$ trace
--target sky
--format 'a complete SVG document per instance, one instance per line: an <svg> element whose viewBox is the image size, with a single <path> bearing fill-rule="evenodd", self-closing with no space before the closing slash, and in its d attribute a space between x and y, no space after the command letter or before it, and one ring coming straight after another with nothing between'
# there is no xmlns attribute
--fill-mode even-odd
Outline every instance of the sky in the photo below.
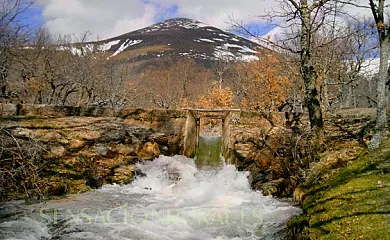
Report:
<svg viewBox="0 0 390 240"><path fill-rule="evenodd" d="M252 27L252 29L258 29L260 35L265 35L271 30L270 34L277 34L279 29L268 24L265 19L257 17L278 8L279 4L274 0L37 0L37 5L25 13L25 21L37 27L42 25L55 34L80 34L88 31L92 33L94 39L105 39L136 30L167 19L177 17L185 17L194 19L220 28L226 30L231 30L232 26L231 17ZM368 15L369 11L362 9L348 8L352 14L358 14ZM356 0L364 3L369 2L366 0Z"/></svg>

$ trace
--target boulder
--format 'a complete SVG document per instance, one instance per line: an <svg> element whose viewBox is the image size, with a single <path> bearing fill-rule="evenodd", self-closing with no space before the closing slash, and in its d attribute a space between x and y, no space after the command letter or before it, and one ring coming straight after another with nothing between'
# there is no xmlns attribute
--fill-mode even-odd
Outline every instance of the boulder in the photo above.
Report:
<svg viewBox="0 0 390 240"><path fill-rule="evenodd" d="M264 196L266 196L273 195L271 196L277 195L278 191L279 183L278 181L272 181L270 182L262 183L258 182L260 183L254 185L254 190L261 190Z"/></svg>
<svg viewBox="0 0 390 240"><path fill-rule="evenodd" d="M11 133L14 137L19 138L30 138L32 134L33 131L28 129L22 128L18 128L14 129Z"/></svg>
<svg viewBox="0 0 390 240"><path fill-rule="evenodd" d="M58 157L56 158L64 156L66 152L66 149L61 145L54 145L50 147L50 153L52 157Z"/></svg>
<svg viewBox="0 0 390 240"><path fill-rule="evenodd" d="M243 160L249 158L255 151L253 144L249 143L237 143L236 145L235 143L235 148L236 156L241 160Z"/></svg>
<svg viewBox="0 0 390 240"><path fill-rule="evenodd" d="M129 184L133 178L135 174L136 169L135 165L123 165L125 166L120 166L120 167L115 169L114 172L114 176L112 177L112 181L116 183L123 184Z"/></svg>
<svg viewBox="0 0 390 240"><path fill-rule="evenodd" d="M95 146L95 150L97 154L103 157L105 157L110 158L115 157L115 152L110 149L109 147L102 145L97 145L99 146Z"/></svg>
<svg viewBox="0 0 390 240"><path fill-rule="evenodd" d="M51 131L49 132L42 137L41 138L40 140L47 143L48 142L59 142L62 137L60 133L53 131Z"/></svg>
<svg viewBox="0 0 390 240"><path fill-rule="evenodd" d="M159 156L160 154L160 152L159 147L157 143L148 142L144 144L143 147L137 154L140 158L148 160L151 160Z"/></svg>
<svg viewBox="0 0 390 240"><path fill-rule="evenodd" d="M73 140L70 140L70 148L73 149L79 149L83 148L86 144L86 142L82 140L75 139L71 139Z"/></svg>
<svg viewBox="0 0 390 240"><path fill-rule="evenodd" d="M101 142L125 142L126 138L127 134L128 135L127 131L123 128L118 128L120 129L110 129L102 135L101 139L98 140Z"/></svg>
<svg viewBox="0 0 390 240"><path fill-rule="evenodd" d="M119 154L126 156L136 156L136 153L134 148L126 146L127 145L119 144L116 148Z"/></svg>
<svg viewBox="0 0 390 240"><path fill-rule="evenodd" d="M161 133L156 133L152 135L149 138L150 141L153 141L159 144L160 145L168 145L168 138L165 134Z"/></svg>

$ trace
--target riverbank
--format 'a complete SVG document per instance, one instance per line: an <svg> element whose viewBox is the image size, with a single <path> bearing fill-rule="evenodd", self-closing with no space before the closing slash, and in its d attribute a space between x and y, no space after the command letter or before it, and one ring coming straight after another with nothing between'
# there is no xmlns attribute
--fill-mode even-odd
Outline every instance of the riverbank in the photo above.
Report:
<svg viewBox="0 0 390 240"><path fill-rule="evenodd" d="M296 199L301 200L304 213L302 216L290 220L290 229L303 227L303 231L295 239L390 239L390 140L386 140L379 149L372 152L365 151L355 160L347 164L347 166L332 174L322 183L313 185L307 184L296 190L295 195Z"/></svg>

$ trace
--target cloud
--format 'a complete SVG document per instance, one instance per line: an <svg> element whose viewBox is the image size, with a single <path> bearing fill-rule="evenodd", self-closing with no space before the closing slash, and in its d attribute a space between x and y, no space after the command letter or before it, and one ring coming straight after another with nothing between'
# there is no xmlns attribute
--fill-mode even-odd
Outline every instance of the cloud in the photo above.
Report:
<svg viewBox="0 0 390 240"><path fill-rule="evenodd" d="M79 34L89 30L96 36L103 38L112 37L116 35L147 26L154 23L154 18L156 14L156 10L154 5L145 3L144 1L138 0L122 1L124 0L112 0L108 1L104 0L46 0L40 2L43 8L43 16L45 19L45 26L52 32L63 34Z"/></svg>
<svg viewBox="0 0 390 240"><path fill-rule="evenodd" d="M191 0L81 0L38 0L43 9L43 16L45 20L45 26L52 32L63 34L78 34L88 31L92 32L95 37L105 38L112 37L144 27L154 23L159 20L166 19L172 17L187 17L195 19L223 29L229 29L232 25L228 16L233 16L234 18L247 23L264 23L267 19L256 18L256 16L264 14L278 7L278 1L270 0ZM360 13L367 11L363 9L350 8L353 14ZM364 0L359 0L361 2L367 2Z"/></svg>

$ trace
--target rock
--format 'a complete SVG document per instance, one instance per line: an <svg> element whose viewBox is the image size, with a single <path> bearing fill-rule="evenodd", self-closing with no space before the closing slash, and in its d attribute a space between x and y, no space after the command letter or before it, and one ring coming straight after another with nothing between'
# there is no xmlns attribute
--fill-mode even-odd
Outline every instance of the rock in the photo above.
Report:
<svg viewBox="0 0 390 240"><path fill-rule="evenodd" d="M71 141L70 139L70 148L75 149L79 149L83 148L86 144L86 142L81 140L76 139L72 139Z"/></svg>
<svg viewBox="0 0 390 240"><path fill-rule="evenodd" d="M102 180L99 176L94 176L90 174L87 174L86 177L86 182L85 184L90 187L95 189L101 187L103 185Z"/></svg>
<svg viewBox="0 0 390 240"><path fill-rule="evenodd" d="M135 173L135 177L146 177L147 175L140 170L141 169L136 169Z"/></svg>
<svg viewBox="0 0 390 240"><path fill-rule="evenodd" d="M247 158L253 153L254 149L252 144L250 143L238 143L236 144L235 145L235 149L237 157L239 157L241 160Z"/></svg>
<svg viewBox="0 0 390 240"><path fill-rule="evenodd" d="M168 138L165 134L159 133L158 133L151 135L149 138L149 140L153 141L159 144L160 145L168 145Z"/></svg>
<svg viewBox="0 0 390 240"><path fill-rule="evenodd" d="M30 138L33 131L28 129L21 128L17 128L15 129L10 133L15 137L18 138Z"/></svg>
<svg viewBox="0 0 390 240"><path fill-rule="evenodd" d="M109 149L108 147L104 146L95 146L95 150L97 154L105 157L108 155Z"/></svg>
<svg viewBox="0 0 390 240"><path fill-rule="evenodd" d="M159 156L160 154L160 152L158 144L156 143L146 142L148 143L145 143L142 149L137 154L140 158L145 159L151 160Z"/></svg>
<svg viewBox="0 0 390 240"><path fill-rule="evenodd" d="M111 148L104 145L98 145L96 146L95 147L95 152L99 155L106 158L115 158L119 156L119 154L111 149Z"/></svg>
<svg viewBox="0 0 390 240"><path fill-rule="evenodd" d="M111 129L107 132L105 132L99 141L102 142L125 142L126 138L126 137L128 134L126 130L122 128L118 129Z"/></svg>
<svg viewBox="0 0 390 240"><path fill-rule="evenodd" d="M86 129L87 130L81 130L77 132L77 136L83 139L91 141L94 140L98 139L100 137L100 133L99 132L94 130L90 130Z"/></svg>
<svg viewBox="0 0 390 240"><path fill-rule="evenodd" d="M128 135L130 136L127 136L124 143L128 145L134 145L139 143L140 141L137 137L132 134Z"/></svg>
<svg viewBox="0 0 390 240"><path fill-rule="evenodd" d="M136 154L135 150L133 150L135 149L122 144L119 144L116 148L119 154L126 156L135 156Z"/></svg>
<svg viewBox="0 0 390 240"><path fill-rule="evenodd" d="M273 155L274 153L275 152L268 148L264 148L256 153L255 162L255 163L259 169L263 170L269 168L275 160Z"/></svg>
<svg viewBox="0 0 390 240"><path fill-rule="evenodd" d="M171 153L169 153L169 148L166 146L162 146L160 150L161 154L167 156Z"/></svg>
<svg viewBox="0 0 390 240"><path fill-rule="evenodd" d="M264 196L267 196L276 194L278 191L277 186L271 182L266 182L268 183L261 184L260 188L262 191Z"/></svg>
<svg viewBox="0 0 390 240"><path fill-rule="evenodd" d="M112 178L113 182L120 184L129 184L133 178L135 174L136 169L135 165L126 165L115 169L114 171L114 175Z"/></svg>
<svg viewBox="0 0 390 240"><path fill-rule="evenodd" d="M41 141L46 142L58 142L62 137L58 132L52 131L44 135L41 139Z"/></svg>
<svg viewBox="0 0 390 240"><path fill-rule="evenodd" d="M276 180L264 183L260 183L260 182L254 185L253 188L255 190L260 190L262 191L264 196L268 196L270 195L274 196L278 194L279 192L279 187L283 180L284 179L278 179L280 180Z"/></svg>
<svg viewBox="0 0 390 240"><path fill-rule="evenodd" d="M55 145L50 147L50 154L54 157L61 157L65 155L66 151L66 149L61 145Z"/></svg>
<svg viewBox="0 0 390 240"><path fill-rule="evenodd" d="M258 174L254 174L252 178L252 184L255 184L259 182L265 183L263 182L267 181L267 176L263 173L256 173Z"/></svg>

